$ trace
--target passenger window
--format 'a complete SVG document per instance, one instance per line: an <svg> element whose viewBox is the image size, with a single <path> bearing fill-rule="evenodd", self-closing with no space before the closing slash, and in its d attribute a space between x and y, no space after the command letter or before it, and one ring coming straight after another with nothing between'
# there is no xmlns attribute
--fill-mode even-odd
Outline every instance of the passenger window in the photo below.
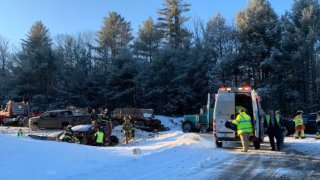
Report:
<svg viewBox="0 0 320 180"><path fill-rule="evenodd" d="M57 117L57 113L50 113L50 117Z"/></svg>

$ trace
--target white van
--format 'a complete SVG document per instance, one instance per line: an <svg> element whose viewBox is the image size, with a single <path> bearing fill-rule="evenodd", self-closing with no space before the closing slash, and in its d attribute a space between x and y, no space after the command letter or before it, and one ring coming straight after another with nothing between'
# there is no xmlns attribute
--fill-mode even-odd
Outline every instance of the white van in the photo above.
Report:
<svg viewBox="0 0 320 180"><path fill-rule="evenodd" d="M234 88L228 87L223 87L218 90L215 98L216 98L215 102L213 120L213 129L214 139L217 147L222 147L223 141L239 141L240 143L240 138L235 131L225 127L226 121L230 122L235 119L236 115L236 110L240 107L245 108L248 115L250 115L251 119L254 129L254 131L250 139L253 142L255 149L260 149L260 143L262 143L264 138L264 129L263 125L264 113L260 105L260 98L258 94L252 88L248 87L238 87Z"/></svg>

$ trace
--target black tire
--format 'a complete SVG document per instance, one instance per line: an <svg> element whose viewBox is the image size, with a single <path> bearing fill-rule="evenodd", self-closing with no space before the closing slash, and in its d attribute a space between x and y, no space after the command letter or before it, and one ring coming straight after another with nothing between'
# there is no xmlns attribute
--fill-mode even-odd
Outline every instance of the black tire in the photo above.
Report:
<svg viewBox="0 0 320 180"><path fill-rule="evenodd" d="M18 117L17 122L17 124L20 128L20 126L24 126L23 118L22 117Z"/></svg>
<svg viewBox="0 0 320 180"><path fill-rule="evenodd" d="M284 137L287 136L289 136L289 132L287 127L282 131L284 132L282 132Z"/></svg>
<svg viewBox="0 0 320 180"><path fill-rule="evenodd" d="M140 120L138 121L136 121L135 124L136 127L145 127L146 126L145 122L144 122Z"/></svg>
<svg viewBox="0 0 320 180"><path fill-rule="evenodd" d="M23 120L23 125L24 127L28 127L29 125L29 121L28 117L24 117Z"/></svg>
<svg viewBox="0 0 320 180"><path fill-rule="evenodd" d="M260 149L260 141L258 139L257 141L253 141L253 146L254 144L255 149L258 149L256 150Z"/></svg>
<svg viewBox="0 0 320 180"><path fill-rule="evenodd" d="M191 123L187 121L183 123L182 126L182 130L184 133L188 133L192 131L193 129L193 127Z"/></svg>
<svg viewBox="0 0 320 180"><path fill-rule="evenodd" d="M113 121L112 122L112 128L113 128L120 125L120 121L116 120L115 120Z"/></svg>
<svg viewBox="0 0 320 180"><path fill-rule="evenodd" d="M119 144L119 139L115 136L114 135L110 136L110 138L111 144L109 145L114 146Z"/></svg>
<svg viewBox="0 0 320 180"><path fill-rule="evenodd" d="M223 143L218 141L215 141L216 147L218 148L222 148Z"/></svg>

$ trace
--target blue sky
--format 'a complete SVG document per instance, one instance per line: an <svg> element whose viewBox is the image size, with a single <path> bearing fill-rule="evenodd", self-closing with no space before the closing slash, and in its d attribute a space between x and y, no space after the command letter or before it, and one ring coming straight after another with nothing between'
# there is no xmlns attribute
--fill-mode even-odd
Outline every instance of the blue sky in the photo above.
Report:
<svg viewBox="0 0 320 180"><path fill-rule="evenodd" d="M1 9L0 14L0 35L7 39L16 46L20 46L21 39L24 39L30 28L35 21L41 20L49 30L52 37L58 34L74 34L85 31L98 31L102 25L103 18L107 16L109 11L115 11L121 14L126 20L131 22L134 34L142 22L150 16L157 19L157 10L162 7L163 0L1 0L0 5ZM246 7L248 0L184 0L192 5L191 10L187 15L191 17L190 21L186 26L193 28L193 19L200 19L207 23L209 18L219 12L226 18L229 23L233 22L238 11ZM270 0L271 5L279 15L283 14L286 10L290 10L293 0Z"/></svg>

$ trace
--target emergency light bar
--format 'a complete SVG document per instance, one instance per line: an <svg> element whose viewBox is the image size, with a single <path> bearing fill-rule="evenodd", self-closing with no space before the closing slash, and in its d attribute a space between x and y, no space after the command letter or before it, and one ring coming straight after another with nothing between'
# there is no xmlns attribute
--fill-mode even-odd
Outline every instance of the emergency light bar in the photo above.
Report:
<svg viewBox="0 0 320 180"><path fill-rule="evenodd" d="M234 88L228 87L222 87L218 90L221 92L229 92L233 90L234 91L245 91L246 92L251 90L251 87L245 86L243 87Z"/></svg>

